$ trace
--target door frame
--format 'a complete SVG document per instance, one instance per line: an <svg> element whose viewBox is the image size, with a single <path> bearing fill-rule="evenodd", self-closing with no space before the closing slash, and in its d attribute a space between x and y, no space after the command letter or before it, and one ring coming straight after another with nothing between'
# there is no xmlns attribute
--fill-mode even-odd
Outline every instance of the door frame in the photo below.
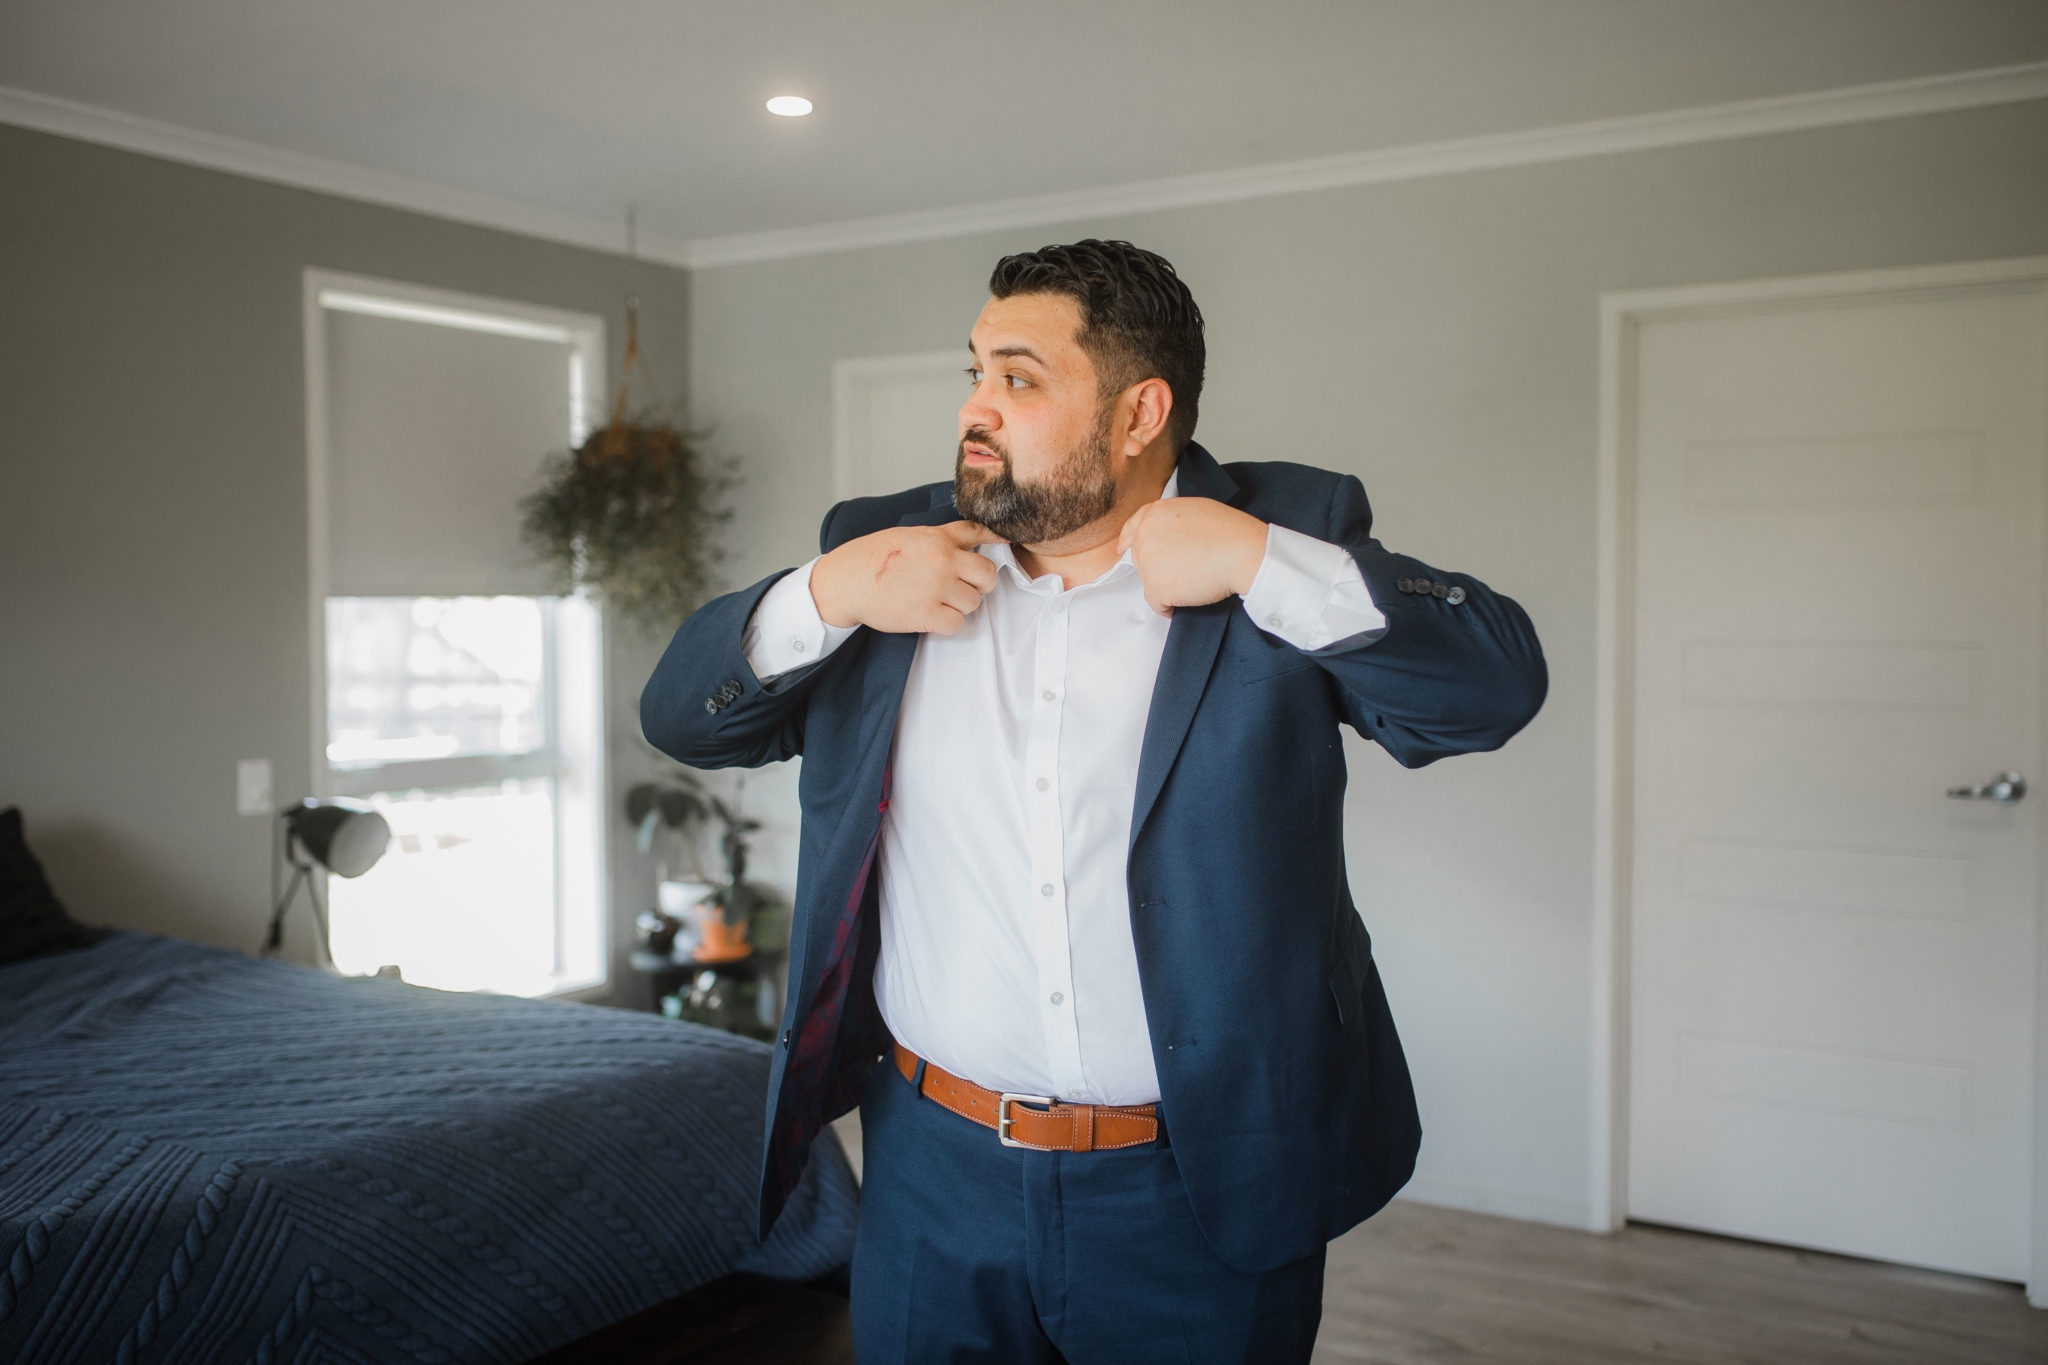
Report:
<svg viewBox="0 0 2048 1365"><path fill-rule="evenodd" d="M2048 295L2048 256L2031 257L1776 278L1603 294L1599 298L1600 334L1597 607L1596 630L1592 1053L1588 1227L1595 1232L1614 1232L1626 1222L1631 1014L1630 898L1633 866L1634 674L1637 345L1642 323L1854 298L1869 301L1990 288L2033 287ZM2048 861L2044 863L2036 915L2034 1000L2030 1303L2048 1309ZM2048 799L2037 806L2044 850L2048 850ZM2048 784L2046 753L2036 755L2034 771Z"/></svg>

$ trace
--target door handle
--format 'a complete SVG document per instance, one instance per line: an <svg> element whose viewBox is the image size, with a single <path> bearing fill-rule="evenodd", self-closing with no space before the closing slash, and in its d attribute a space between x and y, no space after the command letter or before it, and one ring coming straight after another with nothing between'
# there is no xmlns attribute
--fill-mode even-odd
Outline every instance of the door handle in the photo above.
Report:
<svg viewBox="0 0 2048 1365"><path fill-rule="evenodd" d="M1948 788L1946 794L1949 798L1967 800L1985 800L2011 805L2022 800L2027 793L2027 783L2020 773L2008 771L2000 774L1990 782L1975 786L1958 786Z"/></svg>

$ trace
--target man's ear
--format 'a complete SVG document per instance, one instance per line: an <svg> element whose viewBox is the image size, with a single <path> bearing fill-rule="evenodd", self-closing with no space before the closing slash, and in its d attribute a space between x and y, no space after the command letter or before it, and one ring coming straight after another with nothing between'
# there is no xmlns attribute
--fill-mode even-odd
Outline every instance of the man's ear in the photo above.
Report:
<svg viewBox="0 0 2048 1365"><path fill-rule="evenodd" d="M1165 432L1172 407L1173 397L1170 387L1164 380L1155 377L1143 380L1127 389L1119 398L1117 411L1121 419L1121 429L1112 433L1117 452L1133 458L1149 447Z"/></svg>

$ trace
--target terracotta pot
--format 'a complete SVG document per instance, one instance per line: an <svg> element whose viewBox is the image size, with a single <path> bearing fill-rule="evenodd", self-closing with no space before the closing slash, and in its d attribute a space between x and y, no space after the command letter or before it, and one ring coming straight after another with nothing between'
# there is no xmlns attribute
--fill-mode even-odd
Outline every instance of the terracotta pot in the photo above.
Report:
<svg viewBox="0 0 2048 1365"><path fill-rule="evenodd" d="M730 961L748 956L752 950L746 935L747 926L744 919L738 924L728 925L722 913L714 906L705 906L706 914L702 922L702 935L692 954L693 959L702 962Z"/></svg>

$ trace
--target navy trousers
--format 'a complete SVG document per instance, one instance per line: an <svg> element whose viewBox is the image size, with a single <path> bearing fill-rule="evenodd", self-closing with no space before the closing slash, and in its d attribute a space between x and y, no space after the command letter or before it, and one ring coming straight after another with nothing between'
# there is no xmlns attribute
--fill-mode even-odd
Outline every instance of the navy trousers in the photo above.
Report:
<svg viewBox="0 0 2048 1365"><path fill-rule="evenodd" d="M1320 1319L1325 1251L1266 1273L1242 1273L1217 1260L1196 1224L1171 1148L1170 1114L1154 1144L1096 1152L1044 1152L1003 1146L992 1131L917 1094L890 1059L876 1067L860 1105L864 1179L850 1287L857 1365L924 1365L928 1362L990 1362L994 1365L1119 1365L1308 1362Z"/></svg>

